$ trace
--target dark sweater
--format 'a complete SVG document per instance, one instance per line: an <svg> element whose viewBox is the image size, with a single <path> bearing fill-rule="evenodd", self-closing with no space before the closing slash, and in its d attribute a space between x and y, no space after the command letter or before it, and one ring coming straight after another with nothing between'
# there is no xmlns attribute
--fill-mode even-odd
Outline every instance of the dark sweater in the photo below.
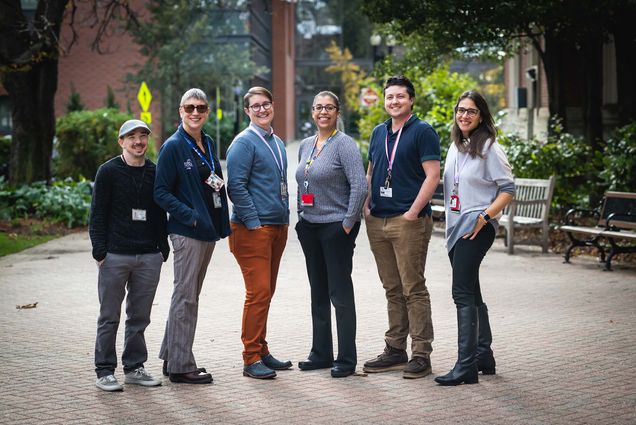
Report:
<svg viewBox="0 0 636 425"><path fill-rule="evenodd" d="M220 225L215 226L206 201L205 191L207 185L201 180L198 167L199 157L186 140L187 134L180 124L177 131L167 139L160 149L158 160L154 197L156 202L170 214L167 227L169 234L176 234L199 240L212 242L228 236L230 232L228 206L225 185L220 191L222 206L220 214ZM214 161L215 173L222 179L221 165L216 156L214 143L208 135L202 133L204 147L209 141Z"/></svg>
<svg viewBox="0 0 636 425"><path fill-rule="evenodd" d="M95 180L91 208L89 232L93 248L92 253L94 259L100 261L104 259L107 252L134 255L161 252L165 261L168 257L169 251L166 228L166 214L153 200L153 190L156 165L147 158L144 167L127 166L120 155L99 166ZM132 221L132 208L146 210L146 221Z"/></svg>

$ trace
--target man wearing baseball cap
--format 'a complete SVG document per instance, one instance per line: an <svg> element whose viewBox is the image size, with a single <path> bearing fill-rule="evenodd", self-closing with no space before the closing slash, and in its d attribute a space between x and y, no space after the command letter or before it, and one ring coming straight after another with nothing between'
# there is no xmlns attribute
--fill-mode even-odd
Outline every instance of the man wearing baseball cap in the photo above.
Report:
<svg viewBox="0 0 636 425"><path fill-rule="evenodd" d="M167 260L169 252L166 228L166 214L153 200L155 173L156 165L145 157L150 129L142 120L127 120L120 128L118 139L122 154L111 159L100 166L95 179L91 209L89 232L92 245L92 254L98 265L98 295L100 304L95 351L96 386L105 391L120 391L124 388L113 375L117 365L116 339L120 318L122 301L126 295L126 316L124 349L122 355L125 383L146 386L161 386L161 381L154 378L145 370L144 365L147 359L147 349L143 332L149 324L152 305L159 280L162 263Z"/></svg>

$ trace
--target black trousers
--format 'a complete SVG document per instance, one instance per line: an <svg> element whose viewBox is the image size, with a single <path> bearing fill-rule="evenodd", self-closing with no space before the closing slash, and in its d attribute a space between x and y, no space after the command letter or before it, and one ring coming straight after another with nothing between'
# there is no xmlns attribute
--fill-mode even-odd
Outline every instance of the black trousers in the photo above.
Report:
<svg viewBox="0 0 636 425"><path fill-rule="evenodd" d="M351 277L352 269L352 261L356 238L361 224L357 222L348 235L344 232L341 222L331 223L311 223L301 219L295 228L306 259L307 271L311 289L311 307L313 331L312 349L307 359L318 362L330 362L334 360L331 326L331 303L335 309L338 344L338 355L333 365L354 369L357 363L357 355L355 342L356 332L356 317L353 284Z"/></svg>
<svg viewBox="0 0 636 425"><path fill-rule="evenodd" d="M494 242L495 234L494 227L490 224L486 224L478 234L474 240L464 239L459 239L448 254L452 268L452 296L457 308L469 306L473 306L478 307L484 304L481 294L479 276L479 269L482 261L488 251Z"/></svg>

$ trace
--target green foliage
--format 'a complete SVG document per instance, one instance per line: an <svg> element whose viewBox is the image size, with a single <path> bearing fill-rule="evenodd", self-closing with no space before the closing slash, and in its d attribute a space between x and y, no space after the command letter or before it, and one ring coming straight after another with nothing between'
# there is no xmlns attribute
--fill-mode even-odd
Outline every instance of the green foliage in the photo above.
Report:
<svg viewBox="0 0 636 425"><path fill-rule="evenodd" d="M113 90L111 86L109 84L107 87L107 96L105 100L105 106L106 108L119 110L120 106L116 101L115 95Z"/></svg>
<svg viewBox="0 0 636 425"><path fill-rule="evenodd" d="M69 178L62 181L57 181L49 186L44 182L38 182L16 188L9 187L4 179L0 177L0 219L7 220L21 217L25 218L30 217L64 223L68 228L87 225L91 201L91 192L90 183L84 179L76 181Z"/></svg>
<svg viewBox="0 0 636 425"><path fill-rule="evenodd" d="M75 112L84 110L85 108L81 100L81 95L77 92L73 83L71 83L71 91L66 107L67 113Z"/></svg>
<svg viewBox="0 0 636 425"><path fill-rule="evenodd" d="M609 190L636 192L636 121L617 129L615 135L608 140L603 160L604 168L601 175Z"/></svg>
<svg viewBox="0 0 636 425"><path fill-rule="evenodd" d="M234 129L234 119L228 116L224 116L220 121L220 147L221 159L225 158L227 149L231 143L235 136ZM216 121L213 116L204 126L203 131L211 137L218 144L219 142L216 137ZM242 120L239 125L239 131L242 131L246 125Z"/></svg>
<svg viewBox="0 0 636 425"><path fill-rule="evenodd" d="M128 114L112 109L103 108L98 110L73 112L57 119L57 151L58 155L54 163L55 175L59 178L71 177L76 179L83 176L93 180L98 167L107 160L121 153L121 148L118 143L118 131L122 123L133 117ZM154 145L151 140L148 145Z"/></svg>
<svg viewBox="0 0 636 425"><path fill-rule="evenodd" d="M525 178L540 178L544 179L553 174L557 177L553 199L553 206L563 211L573 206L590 207L590 199L597 199L604 190L595 181L599 171L602 167L603 156L598 152L594 152L588 144L584 143L583 139L564 132L558 121L552 128L553 134L549 136L547 141L540 141L536 139L525 140L517 135L511 134L498 136L498 140L504 147L515 176Z"/></svg>

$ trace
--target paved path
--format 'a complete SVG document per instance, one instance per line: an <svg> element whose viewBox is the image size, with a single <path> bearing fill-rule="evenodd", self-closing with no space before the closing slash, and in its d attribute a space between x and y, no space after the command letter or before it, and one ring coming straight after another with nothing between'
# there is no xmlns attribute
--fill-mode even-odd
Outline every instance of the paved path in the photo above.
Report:
<svg viewBox="0 0 636 425"><path fill-rule="evenodd" d="M482 267L482 286L491 314L498 375L481 377L478 385L438 387L431 376L416 380L403 380L400 372L332 379L328 370L301 373L295 363L307 356L311 340L309 290L300 246L292 230L282 262L278 288L270 313L268 340L274 356L295 361L294 368L267 382L242 377L240 327L244 289L240 272L224 241L218 244L202 291L198 330L194 348L198 363L213 374L214 385L196 386L172 384L166 379L160 388L125 387L124 393L105 393L94 387L93 352L97 312L96 267L90 256L90 243L86 233L71 235L0 260L0 424L54 423L59 424L198 424L205 423L246 424L380 423L563 424L636 423L636 269L617 264L614 272L605 272L591 259L574 258L572 265L564 265L560 257L521 247L514 256L506 256L501 239L496 241ZM383 350L383 334L387 324L385 300L364 229L360 230L354 262L354 279L357 306L359 366ZM434 375L447 373L456 357L455 311L450 294L450 270L440 231L434 232L425 272L432 299L435 338L432 360ZM146 338L151 355L145 367L156 376L161 375L161 362L157 356L171 297L172 261L165 264ZM15 305L39 302L36 309L16 310ZM296 162L292 144L289 162ZM122 350L120 331L118 353ZM116 374L124 381L120 368Z"/></svg>

